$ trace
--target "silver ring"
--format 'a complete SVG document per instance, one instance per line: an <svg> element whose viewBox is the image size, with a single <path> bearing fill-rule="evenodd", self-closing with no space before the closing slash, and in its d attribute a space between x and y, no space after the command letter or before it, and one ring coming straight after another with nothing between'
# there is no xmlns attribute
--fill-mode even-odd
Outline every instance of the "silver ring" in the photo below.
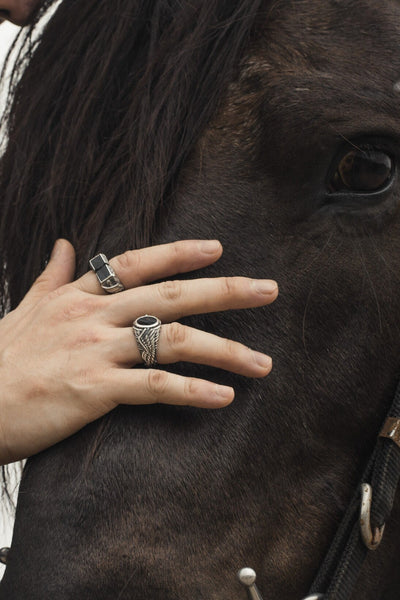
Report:
<svg viewBox="0 0 400 600"><path fill-rule="evenodd" d="M107 257L103 254L99 254L90 259L89 262L90 268L94 271L99 282L103 290L110 294L120 292L124 290L124 286L109 263Z"/></svg>
<svg viewBox="0 0 400 600"><path fill-rule="evenodd" d="M137 318L133 323L133 330L140 354L145 366L151 367L157 364L157 351L161 326L161 321L157 317L149 315L144 315Z"/></svg>

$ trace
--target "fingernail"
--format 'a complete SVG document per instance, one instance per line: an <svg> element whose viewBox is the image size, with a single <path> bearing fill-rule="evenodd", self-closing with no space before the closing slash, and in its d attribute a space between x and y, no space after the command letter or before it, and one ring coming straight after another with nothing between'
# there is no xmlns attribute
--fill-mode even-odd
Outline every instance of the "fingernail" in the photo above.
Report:
<svg viewBox="0 0 400 600"><path fill-rule="evenodd" d="M271 357L268 356L259 352L253 351L253 354L256 364L265 369L270 368L272 363Z"/></svg>
<svg viewBox="0 0 400 600"><path fill-rule="evenodd" d="M220 249L221 245L219 241L217 240L208 240L200 242L199 246L201 251L208 254L214 254Z"/></svg>
<svg viewBox="0 0 400 600"><path fill-rule="evenodd" d="M61 239L57 239L55 243L52 250L51 255L51 259L55 258L56 257L60 254L62 246L62 242Z"/></svg>
<svg viewBox="0 0 400 600"><path fill-rule="evenodd" d="M232 400L234 396L234 389L228 386L216 385L215 390L215 395L217 399L230 400Z"/></svg>
<svg viewBox="0 0 400 600"><path fill-rule="evenodd" d="M265 294L270 294L276 291L277 287L277 282L273 280L253 280L253 285L255 289L258 293Z"/></svg>

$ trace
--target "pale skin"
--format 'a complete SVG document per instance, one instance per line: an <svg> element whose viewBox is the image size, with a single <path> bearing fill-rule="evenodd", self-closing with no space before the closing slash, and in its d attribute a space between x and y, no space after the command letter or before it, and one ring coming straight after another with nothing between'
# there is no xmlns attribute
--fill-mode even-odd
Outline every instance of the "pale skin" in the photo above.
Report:
<svg viewBox="0 0 400 600"><path fill-rule="evenodd" d="M168 281L157 285L152 282L208 266L220 258L223 249L219 242L190 240L128 252L109 261L125 286L126 291L113 295L105 295L92 271L74 282L75 252L68 240L58 240L47 267L31 288L19 306L0 321L0 465L28 457L64 439L121 404L139 404L162 403L221 409L233 401L234 389L205 380L185 377L170 373L162 368L144 369L131 327L134 320L144 314L155 314L162 322L157 358L160 366L182 360L222 368L247 377L264 377L271 371L271 358L235 342L179 324L177 320L183 316L234 309L264 306L274 301L278 293L277 283L269 280L253 280L241 277ZM21 26L28 24L41 4L41 0L0 0L0 21L7 20Z"/></svg>
<svg viewBox="0 0 400 600"><path fill-rule="evenodd" d="M42 0L0 0L0 23L4 20L8 20L16 25L23 26L29 23L35 13L39 8L42 3Z"/></svg>
<svg viewBox="0 0 400 600"><path fill-rule="evenodd" d="M170 373L162 368L154 369L142 368L140 355L131 328L133 320L146 313L157 315L162 322L157 358L160 365L182 361L187 361L221 368L249 377L264 377L271 371L271 358L235 342L178 323L177 319L189 315L235 309L265 306L274 301L278 293L277 282L269 280L255 280L239 277L185 280L170 280L155 285L151 282L207 266L220 258L223 249L219 241L189 240L127 252L109 261L127 289L112 296L103 292L93 272L89 272L79 279L72 281L75 268L75 251L67 240L58 240L46 269L33 285L19 306L0 321L0 463L4 464L30 456L68 437L90 422L109 412L119 404L139 404L162 403L221 409L233 401L234 389L205 380L185 377Z"/></svg>

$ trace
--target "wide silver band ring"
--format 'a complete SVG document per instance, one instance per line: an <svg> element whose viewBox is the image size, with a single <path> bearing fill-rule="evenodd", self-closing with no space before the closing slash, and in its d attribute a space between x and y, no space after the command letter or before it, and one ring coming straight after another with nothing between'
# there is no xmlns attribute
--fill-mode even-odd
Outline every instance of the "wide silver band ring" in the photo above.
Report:
<svg viewBox="0 0 400 600"><path fill-rule="evenodd" d="M161 326L161 321L157 317L149 315L144 315L137 318L133 323L133 331L142 360L147 367L151 367L157 364L157 351Z"/></svg>
<svg viewBox="0 0 400 600"><path fill-rule="evenodd" d="M112 267L111 267L105 254L99 254L90 259L89 262L90 268L94 271L99 282L103 290L108 293L111 294L123 291L125 289L122 283Z"/></svg>

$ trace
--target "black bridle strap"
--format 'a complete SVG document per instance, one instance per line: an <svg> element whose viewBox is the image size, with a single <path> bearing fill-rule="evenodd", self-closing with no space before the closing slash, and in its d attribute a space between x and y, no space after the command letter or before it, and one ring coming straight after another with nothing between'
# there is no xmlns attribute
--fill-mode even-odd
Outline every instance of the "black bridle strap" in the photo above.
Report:
<svg viewBox="0 0 400 600"><path fill-rule="evenodd" d="M324 600L348 600L355 586L365 559L369 551L362 539L360 527L360 506L361 502L360 489L361 485L367 482L371 484L373 493L371 512L371 524L372 530L381 529L389 519L391 513L400 476L400 446L390 437L381 437L383 431L387 429L386 424L400 419L400 382L397 387L394 399L369 462L363 474L362 480L351 501L323 563L311 587L310 594L323 593Z"/></svg>

